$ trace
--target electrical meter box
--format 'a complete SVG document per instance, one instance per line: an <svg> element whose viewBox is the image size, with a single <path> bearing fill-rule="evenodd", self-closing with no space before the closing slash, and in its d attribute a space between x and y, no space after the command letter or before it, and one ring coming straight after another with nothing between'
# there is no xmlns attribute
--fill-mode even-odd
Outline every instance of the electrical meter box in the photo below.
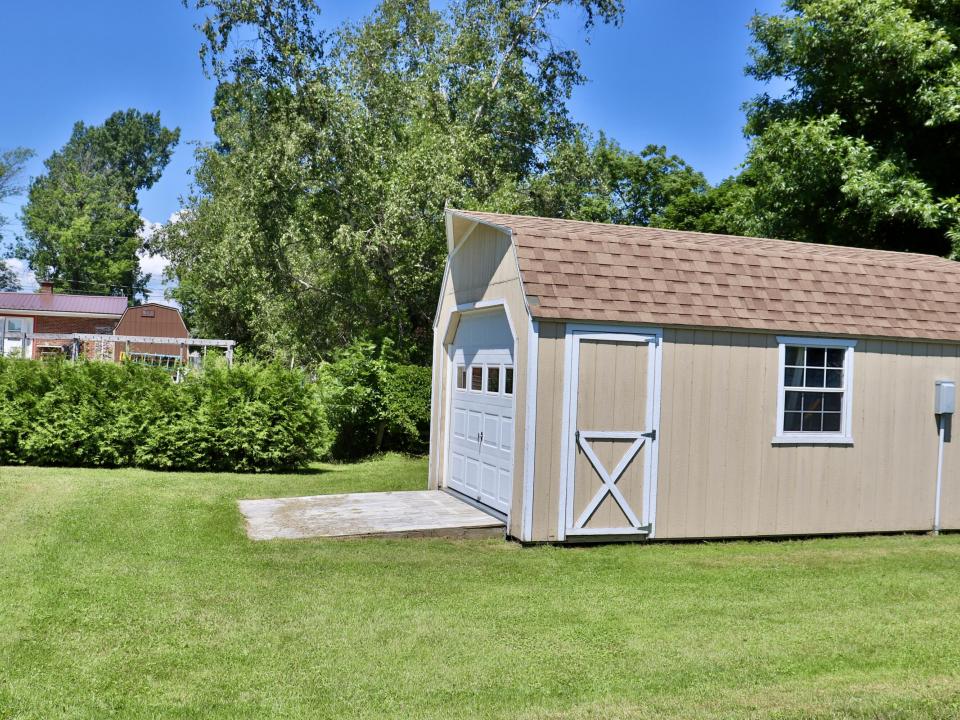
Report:
<svg viewBox="0 0 960 720"><path fill-rule="evenodd" d="M935 383L935 414L951 414L955 412L956 402L956 385L954 381L938 380Z"/></svg>

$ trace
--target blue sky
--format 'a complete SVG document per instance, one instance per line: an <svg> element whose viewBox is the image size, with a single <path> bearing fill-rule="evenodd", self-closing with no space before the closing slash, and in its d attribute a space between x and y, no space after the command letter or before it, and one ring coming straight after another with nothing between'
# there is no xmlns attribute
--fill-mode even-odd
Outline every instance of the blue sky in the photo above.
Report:
<svg viewBox="0 0 960 720"><path fill-rule="evenodd" d="M181 142L161 181L140 196L143 217L152 223L165 222L179 207L178 199L189 187L193 145L213 140L210 118L213 84L203 76L198 56L199 34L192 28L198 17L175 0L59 0L35 0L19 3L5 2L0 10L0 92L5 104L0 117L0 147L28 146L38 153L27 169L27 178L42 173L42 160L66 141L76 120L97 124L115 110L134 107L144 111L160 111L164 124L181 127ZM586 44L578 12L566 12L555 28L559 45L579 50L588 84L578 89L570 104L573 116L596 130L602 130L628 148L637 150L650 143L663 144L716 182L734 172L744 155L742 103L762 88L743 74L749 41L746 25L754 12L773 13L779 9L779 0L627 0L627 13L621 28L598 27ZM320 2L324 26L362 17L376 5L372 0ZM12 222L4 234L8 238L20 230L16 218L24 197L10 198L0 209ZM146 260L146 270L159 270L161 260ZM158 277L151 284L159 291Z"/></svg>

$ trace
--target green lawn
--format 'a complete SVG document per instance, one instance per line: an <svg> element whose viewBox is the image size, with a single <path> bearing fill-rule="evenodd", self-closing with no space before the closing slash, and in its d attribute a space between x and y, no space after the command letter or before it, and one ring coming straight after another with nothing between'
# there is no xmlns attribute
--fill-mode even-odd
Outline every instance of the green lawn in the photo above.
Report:
<svg viewBox="0 0 960 720"><path fill-rule="evenodd" d="M267 476L0 468L0 717L393 718L952 718L960 716L960 536L857 538L785 542L525 548L498 541L393 540L249 542L235 504L236 498L424 487L425 461L389 457L361 465L319 468L311 474Z"/></svg>

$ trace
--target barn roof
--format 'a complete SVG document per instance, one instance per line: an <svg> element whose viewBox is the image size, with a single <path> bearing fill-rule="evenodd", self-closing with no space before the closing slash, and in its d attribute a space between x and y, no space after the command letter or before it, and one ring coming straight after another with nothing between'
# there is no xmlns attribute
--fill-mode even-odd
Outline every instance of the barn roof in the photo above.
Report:
<svg viewBox="0 0 960 720"><path fill-rule="evenodd" d="M128 305L127 297L112 296L72 295L47 292L31 293L0 292L0 313L4 310L21 312L50 313L61 313L117 317L122 316Z"/></svg>
<svg viewBox="0 0 960 720"><path fill-rule="evenodd" d="M783 331L825 334L960 341L960 263L934 256L787 241L454 210L452 215L500 227L511 233L532 315L538 318Z"/></svg>

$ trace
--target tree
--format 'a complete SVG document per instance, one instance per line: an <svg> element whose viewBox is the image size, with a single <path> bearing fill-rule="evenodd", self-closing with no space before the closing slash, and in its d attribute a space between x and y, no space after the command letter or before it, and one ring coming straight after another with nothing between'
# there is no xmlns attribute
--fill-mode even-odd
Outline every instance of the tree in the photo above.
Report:
<svg viewBox="0 0 960 720"><path fill-rule="evenodd" d="M11 196L18 194L22 189L17 180L27 161L33 156L33 152L26 148L16 148L0 152L0 202ZM0 259L0 291L16 291L21 289L16 275L2 259ZM0 240L3 239L2 231L7 219L0 213Z"/></svg>
<svg viewBox="0 0 960 720"><path fill-rule="evenodd" d="M622 224L643 225L656 224L669 206L681 198L706 192L709 186L705 178L676 155L668 155L664 146L648 145L639 153L628 152L602 134L594 144L580 133L571 141L561 144L550 157L547 171L529 181L533 213L543 216Z"/></svg>
<svg viewBox="0 0 960 720"><path fill-rule="evenodd" d="M34 155L33 151L26 148L20 147L0 152L0 203L7 198L18 194L22 189L18 182L18 178L28 160ZM0 232L6 223L6 218L0 213ZM4 239L0 233L0 240Z"/></svg>
<svg viewBox="0 0 960 720"><path fill-rule="evenodd" d="M22 289L16 274L4 261L0 260L0 291L11 291L15 292Z"/></svg>
<svg viewBox="0 0 960 720"><path fill-rule="evenodd" d="M754 138L746 161L745 185L750 188L755 229L764 233L788 238L945 254L960 247L960 117L960 10L956 4L929 0L788 0L784 14L754 17L751 27L754 38L749 75L764 81L779 77L793 83L784 97L758 96L747 106L747 132Z"/></svg>
<svg viewBox="0 0 960 720"><path fill-rule="evenodd" d="M33 181L23 213L24 236L17 245L17 252L37 275L50 279L59 287L82 291L120 289L132 299L145 295L149 276L141 274L137 253L145 246L139 234L142 226L136 191L149 188L158 180L179 138L179 130L161 126L159 115L131 110L114 112L101 126L88 126L81 122L76 123L68 143L45 161L46 173Z"/></svg>
<svg viewBox="0 0 960 720"><path fill-rule="evenodd" d="M619 23L623 11L620 0L460 0L437 12L424 0L385 0L366 21L325 34L315 30L317 10L310 0L201 0L197 7L211 11L201 28L206 39L201 56L218 81L213 114L218 142L197 152L196 182L181 219L166 229L159 243L179 284L176 294L197 329L252 340L261 348L318 358L356 338L395 338L401 352L425 354L445 255L442 216L445 204L500 210L530 208L530 180L544 171L553 152L578 133L565 105L573 88L583 81L576 52L556 49L548 29L562 6L579 6L588 29L594 22ZM229 42L244 25L257 36L254 43Z"/></svg>

